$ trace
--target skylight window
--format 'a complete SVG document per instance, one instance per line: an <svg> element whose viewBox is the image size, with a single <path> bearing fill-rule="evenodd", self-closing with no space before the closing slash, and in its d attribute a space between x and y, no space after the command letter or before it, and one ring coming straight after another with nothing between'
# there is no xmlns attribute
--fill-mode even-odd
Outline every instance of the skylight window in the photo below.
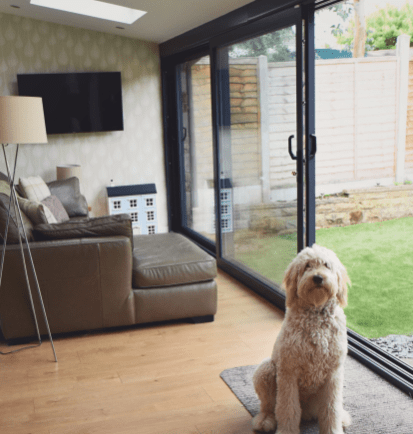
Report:
<svg viewBox="0 0 413 434"><path fill-rule="evenodd" d="M33 5L40 6L62 11L79 14L91 17L127 24L131 24L141 17L147 12L111 4L95 0L32 0L29 2Z"/></svg>

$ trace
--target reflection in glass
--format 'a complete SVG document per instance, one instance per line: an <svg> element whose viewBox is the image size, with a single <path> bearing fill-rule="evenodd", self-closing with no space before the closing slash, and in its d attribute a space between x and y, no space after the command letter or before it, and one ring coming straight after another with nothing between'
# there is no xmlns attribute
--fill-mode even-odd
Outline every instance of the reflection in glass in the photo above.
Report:
<svg viewBox="0 0 413 434"><path fill-rule="evenodd" d="M220 49L218 53L220 95L222 108L219 121L221 177L220 182L221 204L221 223L224 258L236 263L249 272L281 285L286 267L297 253L297 190L295 174L296 164L288 154L288 138L292 135L296 136L296 78L295 27L289 27Z"/></svg>
<svg viewBox="0 0 413 434"><path fill-rule="evenodd" d="M182 109L182 135L184 151L185 197L185 204L184 225L205 237L215 242L215 216L214 183L212 125L210 79L210 65L208 56L180 64L181 99Z"/></svg>

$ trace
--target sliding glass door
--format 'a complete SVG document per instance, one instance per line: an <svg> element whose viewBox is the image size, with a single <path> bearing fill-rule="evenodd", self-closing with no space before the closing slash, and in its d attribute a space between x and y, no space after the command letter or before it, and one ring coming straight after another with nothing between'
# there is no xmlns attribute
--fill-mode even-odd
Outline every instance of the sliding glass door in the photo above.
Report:
<svg viewBox="0 0 413 434"><path fill-rule="evenodd" d="M213 246L219 265L230 272L238 272L264 285L270 292L279 293L282 305L284 298L281 287L285 270L298 251L304 248L306 236L315 228L305 227L310 215L305 205L314 194L314 182L309 182L312 172L307 170L311 158L306 158L306 138L311 132L305 122L306 114L315 100L305 101L313 85L308 79L309 74L305 72L305 48L306 20L300 7L255 21L242 30L238 29L212 40L207 48L171 64L169 70L176 83L175 105L176 114L169 110L170 116L176 116L176 152L169 151L179 181L174 181L179 189L179 196L170 188L171 195L178 200L173 209L179 217L171 229L181 231L191 236L204 247Z"/></svg>
<svg viewBox="0 0 413 434"><path fill-rule="evenodd" d="M302 215L302 203L297 194L297 171L295 157L297 152L302 154L302 143L297 143L298 129L302 129L297 111L297 77L296 26L291 26L218 49L218 54L221 83L221 105L223 109L219 133L221 170L220 175L220 198L222 242L222 257L253 273L258 274L281 285L285 269L297 253L297 235L300 230L298 214ZM261 49L266 43L272 50ZM291 143L291 156L289 152L289 139Z"/></svg>
<svg viewBox="0 0 413 434"><path fill-rule="evenodd" d="M303 24L300 11L294 10L280 19L281 27L272 22L272 30L234 43L217 47L217 99L220 110L217 118L219 158L219 181L221 258L241 270L280 290L287 265L304 246L305 228L305 174L304 170L305 136L305 80L303 50Z"/></svg>
<svg viewBox="0 0 413 434"><path fill-rule="evenodd" d="M180 116L180 127L179 136L183 167L182 176L183 193L182 222L184 227L215 243L215 214L214 179L211 100L210 65L209 56L204 56L179 64L177 68L180 97L178 103L178 112Z"/></svg>

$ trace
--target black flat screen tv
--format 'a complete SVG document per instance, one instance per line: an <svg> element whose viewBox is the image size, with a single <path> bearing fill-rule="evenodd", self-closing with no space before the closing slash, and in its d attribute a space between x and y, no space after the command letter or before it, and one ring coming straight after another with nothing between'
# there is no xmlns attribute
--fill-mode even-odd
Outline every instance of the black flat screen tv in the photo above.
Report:
<svg viewBox="0 0 413 434"><path fill-rule="evenodd" d="M118 131L124 129L123 124L121 72L85 72L78 73L18 74L17 79L19 96L33 96L42 97L45 117L46 128L47 134L81 133L90 132Z"/></svg>

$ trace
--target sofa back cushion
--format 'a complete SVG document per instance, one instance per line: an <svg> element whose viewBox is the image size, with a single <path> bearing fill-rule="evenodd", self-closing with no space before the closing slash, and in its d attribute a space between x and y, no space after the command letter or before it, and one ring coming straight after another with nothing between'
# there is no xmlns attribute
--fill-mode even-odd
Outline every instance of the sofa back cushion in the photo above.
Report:
<svg viewBox="0 0 413 434"><path fill-rule="evenodd" d="M78 238L94 237L117 236L121 235L129 237L131 241L131 245L133 250L133 235L131 217L127 214L114 215L67 222L55 224L42 224L35 226L33 232L34 236L37 241Z"/></svg>
<svg viewBox="0 0 413 434"><path fill-rule="evenodd" d="M0 172L0 181L7 181L5 182L9 183L9 179L7 175L2 172Z"/></svg>
<svg viewBox="0 0 413 434"><path fill-rule="evenodd" d="M8 181L0 180L0 243L4 243L4 236L7 222L10 196L10 189ZM7 243L13 244L19 242L19 235L17 223L19 221L12 203L11 209L7 239ZM33 231L33 226L30 220L23 211L21 212L24 228L29 241L33 240L32 229ZM24 232L20 229L22 236Z"/></svg>

